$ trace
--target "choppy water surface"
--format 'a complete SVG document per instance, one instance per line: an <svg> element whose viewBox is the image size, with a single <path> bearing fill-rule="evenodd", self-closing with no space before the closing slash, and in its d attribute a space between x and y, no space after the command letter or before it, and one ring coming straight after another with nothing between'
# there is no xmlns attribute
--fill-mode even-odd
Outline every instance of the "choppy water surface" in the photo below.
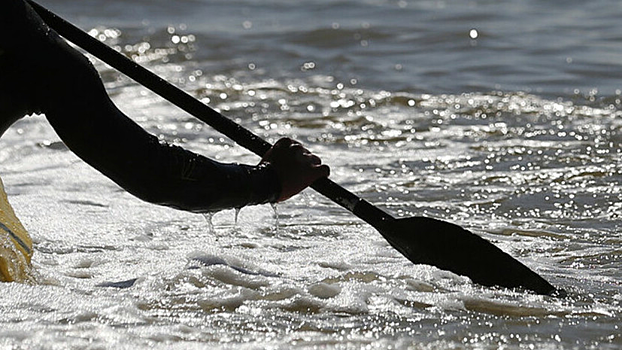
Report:
<svg viewBox="0 0 622 350"><path fill-rule="evenodd" d="M451 221L478 232L570 294L562 299L475 285L465 278L427 266L414 266L393 249L373 229L310 190L277 207L278 221L271 206L245 208L238 215L229 210L207 218L139 202L78 159L63 146L41 115L20 120L0 140L1 176L15 209L34 239L37 285L2 284L0 345L7 348L311 349L461 349L617 349L622 347L622 253L620 183L622 29L619 4L609 1L558 5L538 2L334 1L311 2L251 1L47 1L43 3L247 127L273 141L286 134L300 139L332 166L332 179L398 216L423 215ZM253 163L259 159L102 64L96 63L116 103L148 130L166 139L220 160Z"/></svg>

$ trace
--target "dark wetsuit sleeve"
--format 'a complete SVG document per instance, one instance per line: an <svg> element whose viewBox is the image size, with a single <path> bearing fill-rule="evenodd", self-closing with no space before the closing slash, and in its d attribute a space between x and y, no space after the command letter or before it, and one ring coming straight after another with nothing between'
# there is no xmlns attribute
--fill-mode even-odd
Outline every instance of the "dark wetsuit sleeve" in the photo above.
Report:
<svg viewBox="0 0 622 350"><path fill-rule="evenodd" d="M32 93L38 97L37 101L54 129L66 145L81 158L131 193L147 201L193 212L204 212L276 201L280 191L280 184L273 169L268 166L252 166L220 163L176 146L172 146L161 142L122 113L110 100L96 71L84 56L70 47L52 31L26 6L28 25L42 27L24 34L29 41L22 50L36 49L32 62L20 62L20 67L26 67L31 75L34 70L40 79L32 83Z"/></svg>
<svg viewBox="0 0 622 350"><path fill-rule="evenodd" d="M54 129L69 148L84 160L110 178L129 192L146 201L195 212L203 212L276 201L280 188L276 174L270 167L251 166L219 163L181 148L160 142L156 137L148 133L117 109L107 96L96 72L83 56L74 51L66 53L74 57L70 60L76 64L62 75L63 88L53 100L48 100L44 109L47 117Z"/></svg>
<svg viewBox="0 0 622 350"><path fill-rule="evenodd" d="M195 212L204 212L276 201L280 188L276 175L270 167L240 165L220 163L176 146L161 143L155 136L149 134L112 106L91 110L84 106L85 110L69 112L65 109L50 108L46 113L48 119L61 138L74 153L107 176L129 192L146 201Z"/></svg>
<svg viewBox="0 0 622 350"><path fill-rule="evenodd" d="M146 201L195 212L203 212L275 201L279 192L279 185L276 175L270 167L264 167L220 163L178 147L162 143L154 136L147 133L119 112L108 111L105 115L91 115L87 112L69 117L66 111L49 110L48 119L65 143L79 156L129 192ZM82 119L77 122L72 117Z"/></svg>

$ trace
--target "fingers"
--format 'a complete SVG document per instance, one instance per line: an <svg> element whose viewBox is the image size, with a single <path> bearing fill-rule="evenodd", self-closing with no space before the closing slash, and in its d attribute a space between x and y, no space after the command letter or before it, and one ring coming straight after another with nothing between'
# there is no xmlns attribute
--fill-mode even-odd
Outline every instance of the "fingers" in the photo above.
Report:
<svg viewBox="0 0 622 350"><path fill-rule="evenodd" d="M285 137L280 139L275 143L273 147L287 147L293 143L295 142L298 143L290 138Z"/></svg>
<svg viewBox="0 0 622 350"><path fill-rule="evenodd" d="M272 162L283 157L287 150L291 145L294 141L289 138L281 138L264 154L262 158L262 162Z"/></svg>
<svg viewBox="0 0 622 350"><path fill-rule="evenodd" d="M301 163L307 163L314 164L319 158L311 153L309 150L304 147L299 142L293 141L289 146L289 150L294 154L295 160Z"/></svg>
<svg viewBox="0 0 622 350"><path fill-rule="evenodd" d="M315 166L316 179L317 179L330 176L330 168L326 165L320 165L316 167Z"/></svg>
<svg viewBox="0 0 622 350"><path fill-rule="evenodd" d="M317 156L313 154L300 143L289 138L280 138L264 156L261 160L269 162L287 159L288 162L294 162L303 165L307 164L309 165L316 166L321 164L321 159Z"/></svg>
<svg viewBox="0 0 622 350"><path fill-rule="evenodd" d="M329 176L330 171L328 166L322 164L321 159L317 156L313 154L299 143L295 141L292 141L289 146L289 149L293 151L295 156L296 161L301 165L308 168L311 176L316 179L321 177L325 177Z"/></svg>
<svg viewBox="0 0 622 350"><path fill-rule="evenodd" d="M276 142L272 148L265 154L262 160L263 163L269 163L277 173L282 186L282 191L278 201L283 201L298 193L311 184L320 178L329 176L330 170L327 165L323 165L321 159L312 153L301 144L289 138L282 138Z"/></svg>
<svg viewBox="0 0 622 350"><path fill-rule="evenodd" d="M320 165L321 163L321 159L317 156L313 154L309 153L309 160L312 165Z"/></svg>

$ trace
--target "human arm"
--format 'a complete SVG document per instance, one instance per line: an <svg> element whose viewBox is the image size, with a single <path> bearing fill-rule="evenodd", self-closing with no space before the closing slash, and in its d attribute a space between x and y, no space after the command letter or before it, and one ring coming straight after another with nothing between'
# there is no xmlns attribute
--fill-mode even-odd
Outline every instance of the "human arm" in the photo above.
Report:
<svg viewBox="0 0 622 350"><path fill-rule="evenodd" d="M116 108L107 95L97 73L85 58L70 47L34 15L29 14L31 19L25 34L39 51L45 54L45 60L34 59L26 63L29 73L36 72L38 82L33 88L37 103L66 145L80 157L129 191L148 201L193 211L207 211L277 200L280 196L281 181L275 168L280 168L269 162L263 162L258 166L249 166L219 163L180 148L160 143L154 136L148 134ZM286 177L284 188L293 188ZM21 47L17 41L18 48L28 51L31 47ZM297 167L300 163L293 162L290 166ZM282 166L287 162L276 162Z"/></svg>

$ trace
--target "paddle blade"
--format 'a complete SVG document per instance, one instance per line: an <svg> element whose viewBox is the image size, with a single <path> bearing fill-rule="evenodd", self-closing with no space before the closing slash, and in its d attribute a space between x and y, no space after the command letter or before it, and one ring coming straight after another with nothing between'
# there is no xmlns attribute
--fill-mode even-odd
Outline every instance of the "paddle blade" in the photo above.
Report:
<svg viewBox="0 0 622 350"><path fill-rule="evenodd" d="M550 295L557 292L555 288L540 276L486 240L456 225L435 219L420 217L409 218L396 220L382 229L381 234L399 251L415 264L428 264L461 275L469 277L473 282L486 286L499 286L509 288L519 288L531 290L539 294Z"/></svg>

